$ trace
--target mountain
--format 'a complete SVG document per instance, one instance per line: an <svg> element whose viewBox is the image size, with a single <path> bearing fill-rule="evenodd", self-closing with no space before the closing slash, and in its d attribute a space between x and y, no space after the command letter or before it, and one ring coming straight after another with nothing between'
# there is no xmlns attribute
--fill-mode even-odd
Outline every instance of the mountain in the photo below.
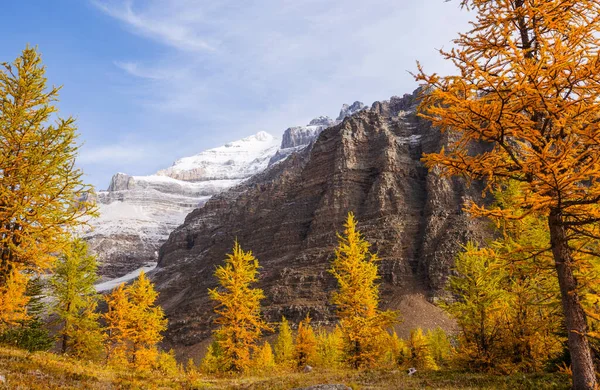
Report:
<svg viewBox="0 0 600 390"><path fill-rule="evenodd" d="M93 229L86 232L84 236L93 252L98 254L100 263L100 275L106 278L120 277L136 269L157 261L159 248L173 230L182 223L187 214L204 203L213 195L238 184L243 180L266 168L270 159L279 148L281 140L265 132L260 132L249 137L178 160L170 167L149 176L132 176L122 173L114 175L107 190L98 192L96 196L100 216L92 222Z"/></svg>
<svg viewBox="0 0 600 390"><path fill-rule="evenodd" d="M210 197L236 185L287 157L293 152L306 147L323 129L337 123L327 117L317 117L305 126L291 127L285 130L281 139L262 131L249 137L175 161L173 165L150 176L133 176L122 173L115 173L107 190L97 192L96 197L100 216L92 222L92 229L86 231L84 237L88 242L92 251L98 255L100 265L99 274L106 279L117 278L157 261L159 248L166 240L171 232L183 222L186 215L206 202Z"/></svg>
<svg viewBox="0 0 600 390"><path fill-rule="evenodd" d="M175 347L187 347L191 350L209 337L214 318L207 290L217 285L213 274L216 266L223 263L236 238L245 250L252 250L261 265L259 286L265 290L264 313L268 321L279 321L282 315L296 323L308 313L317 325L332 325L335 320L334 310L328 301L336 283L328 270L337 243L336 232L341 231L347 213L353 210L359 222L359 227L381 259L382 306L402 310L404 321L399 331L417 327L450 326L447 318L430 301L441 295L456 253L467 239L481 240L487 235L485 222L470 219L461 209L466 201L480 198L482 188L481 183L473 183L470 187L460 180L440 177L436 170L427 171L420 159L424 153L439 151L449 139L416 115L416 93L376 103L366 109L357 104L355 112L349 115L340 114L342 121L321 131L315 141L235 187L214 196L201 207L189 214L182 225L175 229L160 250L158 265L152 276L160 293L160 302L169 317L168 341Z"/></svg>

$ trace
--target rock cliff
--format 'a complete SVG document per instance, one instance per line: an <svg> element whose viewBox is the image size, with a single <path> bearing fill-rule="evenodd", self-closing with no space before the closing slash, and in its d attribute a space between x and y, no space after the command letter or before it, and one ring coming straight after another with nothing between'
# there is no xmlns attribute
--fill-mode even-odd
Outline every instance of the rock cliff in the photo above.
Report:
<svg viewBox="0 0 600 390"><path fill-rule="evenodd" d="M241 184L212 197L204 206L191 212L160 249L158 267L152 276L160 292L160 300L170 320L167 338L175 346L191 346L209 338L214 317L206 289L215 287L214 266L221 264L237 238L244 249L253 251L262 266L259 285L265 290L264 312L269 321L278 321L283 314L295 323L309 313L317 324L328 325L336 319L328 298L336 283L327 271L336 245L336 231L341 231L343 222L349 210L355 212L361 230L381 259L382 303L385 307L399 308L404 314L404 327L442 325L447 319L425 299L437 296L441 293L457 250L468 239L480 240L485 234L484 224L465 215L461 209L465 201L480 196L481 188L476 183L469 188L461 180L441 178L435 171L428 171L420 160L424 153L438 151L448 139L415 114L416 98L414 94L374 103L368 110L356 104L341 111L342 122L321 131L316 141ZM345 116L350 109L355 110L351 116Z"/></svg>

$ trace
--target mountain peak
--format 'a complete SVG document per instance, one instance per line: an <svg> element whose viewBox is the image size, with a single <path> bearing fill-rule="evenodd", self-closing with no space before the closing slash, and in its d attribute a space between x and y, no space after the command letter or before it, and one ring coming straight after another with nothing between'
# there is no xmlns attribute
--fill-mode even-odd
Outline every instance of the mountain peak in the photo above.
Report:
<svg viewBox="0 0 600 390"><path fill-rule="evenodd" d="M343 104L339 115L336 120L338 121L342 121L343 120L347 117L352 115L359 111L360 111L366 108L366 107L363 103L359 101L356 101L350 105L346 104Z"/></svg>

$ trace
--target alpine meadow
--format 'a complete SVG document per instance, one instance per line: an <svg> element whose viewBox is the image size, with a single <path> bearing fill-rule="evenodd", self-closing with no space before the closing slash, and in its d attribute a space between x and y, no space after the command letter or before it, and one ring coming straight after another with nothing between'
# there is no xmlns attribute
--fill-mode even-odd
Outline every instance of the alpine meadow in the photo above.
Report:
<svg viewBox="0 0 600 390"><path fill-rule="evenodd" d="M5 4L7 19L0 30L0 173L0 389L283 389L316 390L371 389L598 389L600 368L600 0L370 0L218 2L178 0L88 0L80 1ZM345 100L337 116L313 115L335 110Z"/></svg>

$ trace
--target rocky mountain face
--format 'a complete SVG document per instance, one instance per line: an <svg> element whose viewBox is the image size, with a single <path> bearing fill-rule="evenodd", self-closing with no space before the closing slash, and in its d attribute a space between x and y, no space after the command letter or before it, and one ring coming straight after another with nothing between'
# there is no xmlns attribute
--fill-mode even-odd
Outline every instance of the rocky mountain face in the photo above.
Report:
<svg viewBox="0 0 600 390"><path fill-rule="evenodd" d="M480 197L481 189L476 183L468 187L460 180L440 177L435 170L428 171L420 160L423 154L438 151L448 139L415 114L416 96L412 94L376 103L366 109L357 103L342 110L338 124L320 130L318 138L307 147L297 150L246 181L213 197L185 218L185 222L174 231L160 250L158 265L152 277L160 293L160 302L171 321L166 339L175 346L193 346L209 338L214 317L206 289L217 286L213 272L230 251L236 238L245 250L252 250L262 265L259 286L265 290L264 313L269 321L278 321L282 315L296 323L309 312L316 324L329 325L335 321L334 311L328 300L336 282L327 271L337 243L336 232L343 230L342 226L349 210L355 213L361 230L381 259L380 268L383 306L402 310L405 327L444 325L445 317L428 301L441 294L456 253L467 239L481 240L485 235L485 223L469 219L461 210L465 202ZM297 131L284 142L291 147L305 135Z"/></svg>
<svg viewBox="0 0 600 390"><path fill-rule="evenodd" d="M100 216L92 222L93 228L85 233L84 237L88 242L92 251L99 255L100 266L99 273L106 279L119 277L148 264L157 261L159 248L166 240L171 231L181 224L188 213L200 206L213 195L238 184L243 180L265 169L274 153L279 149L280 139L262 131L252 136L177 161L170 167L149 176L132 176L121 173L114 175L107 190L96 193Z"/></svg>
<svg viewBox="0 0 600 390"><path fill-rule="evenodd" d="M329 118L321 116L312 120L308 125L292 127L285 130L281 139L264 132L212 149L204 151L194 156L179 159L170 167L149 176L133 176L122 173L115 173L107 190L98 192L96 198L101 216L92 222L93 228L83 233L92 251L98 255L100 264L99 273L106 279L118 278L138 268L157 262L159 249L171 232L183 222L186 215L206 202L210 197L236 185L255 174L262 172L268 166L284 159L292 153L305 147L312 142L323 129L339 123ZM348 112L348 105L344 105L343 112Z"/></svg>

